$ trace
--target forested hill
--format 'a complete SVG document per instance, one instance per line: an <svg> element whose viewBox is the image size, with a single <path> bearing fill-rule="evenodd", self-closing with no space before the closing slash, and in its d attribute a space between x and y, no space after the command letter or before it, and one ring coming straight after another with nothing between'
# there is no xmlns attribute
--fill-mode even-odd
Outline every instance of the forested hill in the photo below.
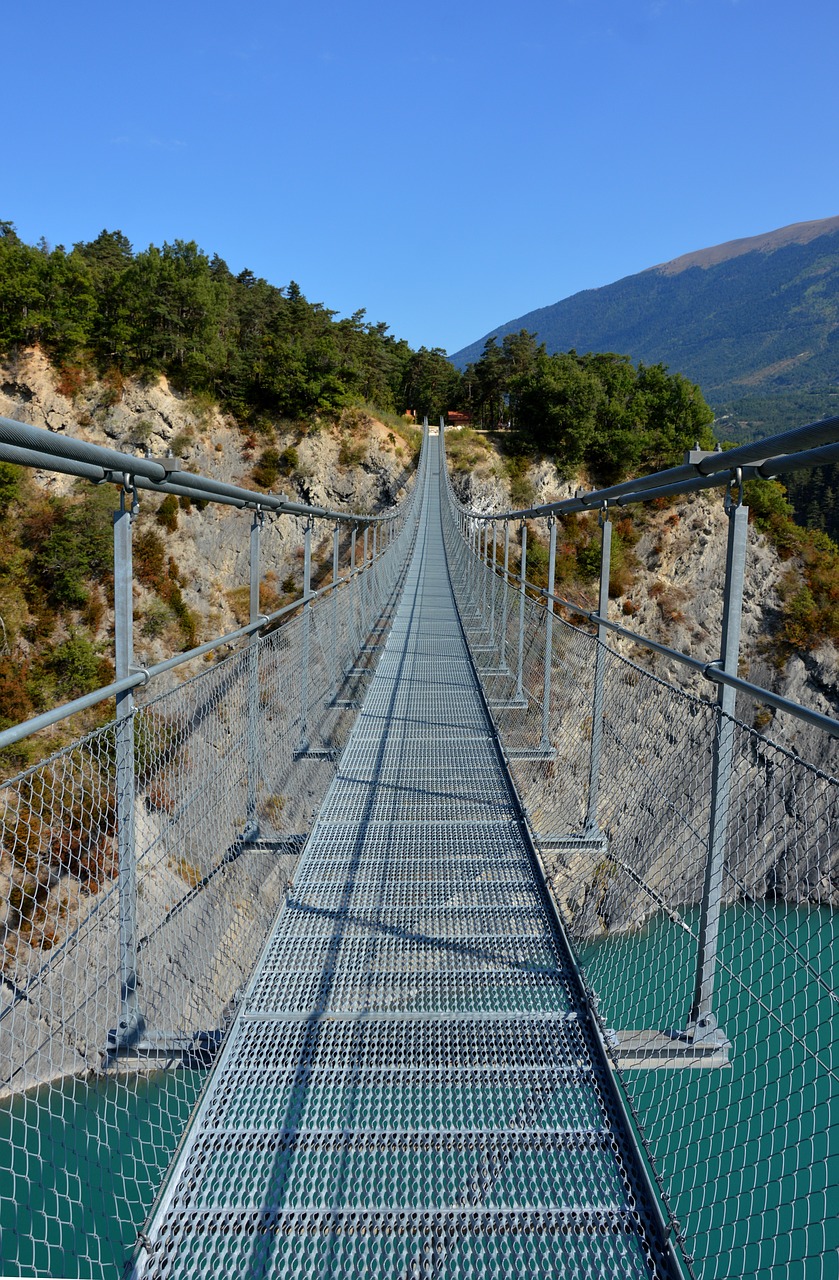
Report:
<svg viewBox="0 0 839 1280"><path fill-rule="evenodd" d="M764 434L798 421L839 412L839 218L830 218L703 250L598 289L589 290L512 320L491 332L498 337L528 329L551 351L620 352L645 363L662 363L695 381L717 412L732 414L731 435ZM484 338L450 357L459 369L476 360L484 347Z"/></svg>
<svg viewBox="0 0 839 1280"><path fill-rule="evenodd" d="M382 410L429 412L441 371L450 380L452 371L442 352L412 349L388 333L387 325L366 323L363 309L342 320L322 304L309 302L294 282L280 289L246 270L234 275L219 255L209 256L192 241L180 241L136 252L121 231L103 231L95 240L66 248L24 244L11 222L0 222L0 354L39 345L59 368L68 394L93 378L166 374L174 387L218 401L241 422L302 418L322 411L330 413L356 402L373 402Z"/></svg>

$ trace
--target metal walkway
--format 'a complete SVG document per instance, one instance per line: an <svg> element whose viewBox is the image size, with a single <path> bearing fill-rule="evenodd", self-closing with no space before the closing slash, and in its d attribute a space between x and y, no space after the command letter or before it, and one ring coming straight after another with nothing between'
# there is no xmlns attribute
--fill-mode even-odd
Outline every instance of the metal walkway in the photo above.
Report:
<svg viewBox="0 0 839 1280"><path fill-rule="evenodd" d="M134 1277L382 1276L387 1277L669 1277L679 1275L572 963L538 871L476 681L451 592L440 524L437 458L430 468L413 559L391 634L284 906L135 1256Z"/></svg>

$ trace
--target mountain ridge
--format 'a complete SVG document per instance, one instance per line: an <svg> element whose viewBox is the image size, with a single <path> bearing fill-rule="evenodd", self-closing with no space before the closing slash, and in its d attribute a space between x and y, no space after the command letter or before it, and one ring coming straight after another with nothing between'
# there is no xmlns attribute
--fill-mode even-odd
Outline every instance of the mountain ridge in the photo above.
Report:
<svg viewBox="0 0 839 1280"><path fill-rule="evenodd" d="M583 290L554 304L534 310L503 324L449 358L460 369L479 357L487 339L528 329L552 351L613 351L648 364L662 363L697 382L716 411L734 408L743 397L785 398L791 415L836 412L839 395L839 216L791 225L683 255L597 289ZM756 410L752 415L758 429L773 430L775 424Z"/></svg>
<svg viewBox="0 0 839 1280"><path fill-rule="evenodd" d="M666 262L650 267L645 271L658 271L667 275L675 274L691 266L708 267L748 252L771 252L790 243L805 244L823 235L839 230L839 215L831 218L794 223L772 231L748 237L742 237L703 249L686 253Z"/></svg>

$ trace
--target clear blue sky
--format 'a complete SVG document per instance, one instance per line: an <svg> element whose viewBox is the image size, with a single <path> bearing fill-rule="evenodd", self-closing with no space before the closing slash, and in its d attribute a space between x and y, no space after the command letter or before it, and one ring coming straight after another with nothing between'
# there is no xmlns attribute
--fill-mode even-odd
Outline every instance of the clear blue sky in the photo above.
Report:
<svg viewBox="0 0 839 1280"><path fill-rule="evenodd" d="M424 0L295 0L103 2L12 4L4 7L4 116L0 218L12 220L25 240L69 244L120 228L137 248L182 237L280 286L295 278L307 296L346 314L361 308L413 344L459 349L500 322L695 249L791 223L839 214L839 96L836 92L839 6L835 0Z"/></svg>

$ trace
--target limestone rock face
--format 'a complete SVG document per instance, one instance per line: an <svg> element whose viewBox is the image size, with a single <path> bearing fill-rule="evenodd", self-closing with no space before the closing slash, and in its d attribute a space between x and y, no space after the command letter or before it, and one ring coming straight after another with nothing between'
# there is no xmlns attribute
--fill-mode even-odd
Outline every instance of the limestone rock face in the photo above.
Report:
<svg viewBox="0 0 839 1280"><path fill-rule="evenodd" d="M609 851L582 841L558 854L548 842L544 855L548 874L574 935L584 941L608 931L640 928L657 909L657 900L640 886L652 884L662 900L681 911L700 902L707 850L714 711L706 704L716 702L718 687L699 673L626 637L610 633L608 648L630 662L607 662L607 723L597 819ZM839 906L835 837L836 799L829 778L839 775L839 743L817 727L738 694L733 797L728 821L726 901L740 897ZM721 492L707 491L638 513L631 579L609 604L610 620L705 664L720 657L728 520ZM811 651L786 657L774 640L781 621L781 583L789 568L764 536L749 525L739 674L756 684L821 713L839 718L839 651L828 639L817 640ZM556 673L550 738L558 754L550 764L513 762L517 786L537 837L582 831L586 819L592 695L591 640L575 649L570 643ZM500 468L491 483L472 474L454 477L462 500L483 510L510 510L509 489ZM561 481L545 462L527 476L542 500L564 495ZM499 713L501 740L517 748L528 736L514 710ZM583 583L574 597L588 609L596 604L596 582ZM611 513L616 524L633 512L625 508ZM660 679L645 681L639 667Z"/></svg>
<svg viewBox="0 0 839 1280"><path fill-rule="evenodd" d="M631 586L610 602L610 618L637 632L706 663L719 658L728 525L721 489L686 496L662 510L647 509L634 553L638 563ZM839 652L832 642L822 639L808 655L796 655L781 663L771 641L780 623L779 585L786 567L766 538L750 524L742 618L740 674L755 683L823 713L839 717ZM781 745L823 767L837 768L837 745L823 733L791 717L764 712L756 718L765 732ZM627 638L611 635L609 644L616 650L676 686L706 698L714 698L716 688L687 667L667 659ZM481 511L511 510L510 486L502 467L483 466L474 474L454 473L453 483L461 501ZM548 460L531 467L527 474L536 494L534 505L572 496L577 484L562 477ZM739 696L736 713L751 725L756 713L756 704ZM581 602L592 609L597 601L595 582ZM612 512L615 522L633 512L632 507Z"/></svg>
<svg viewBox="0 0 839 1280"><path fill-rule="evenodd" d="M0 415L132 454L175 455L189 471L259 490L250 473L265 447L295 447L299 461L271 490L336 510L378 511L396 503L413 471L407 446L383 424L370 417L355 425L351 462L341 463L342 432L325 423L302 436L295 428L263 440L244 433L229 415L177 392L163 376L147 382L112 380L68 388L41 350L33 347L0 370ZM248 585L250 513L217 504L177 511L177 528L162 528L155 518L163 499L153 493L141 493L137 533L153 528L164 540L167 555L173 559L185 602L199 619L199 641L222 634L242 624ZM288 515L266 521L261 562L269 596L276 599L285 580L298 595L303 581L298 552L302 538L302 522ZM163 628L143 623L156 608L153 593L135 583L135 649L138 660L146 664L163 659L180 646L174 623ZM63 495L73 491L74 478L45 471L34 472L37 484L50 493ZM313 550L316 563L331 557L331 527L317 527ZM99 629L104 640L112 621L108 614Z"/></svg>

